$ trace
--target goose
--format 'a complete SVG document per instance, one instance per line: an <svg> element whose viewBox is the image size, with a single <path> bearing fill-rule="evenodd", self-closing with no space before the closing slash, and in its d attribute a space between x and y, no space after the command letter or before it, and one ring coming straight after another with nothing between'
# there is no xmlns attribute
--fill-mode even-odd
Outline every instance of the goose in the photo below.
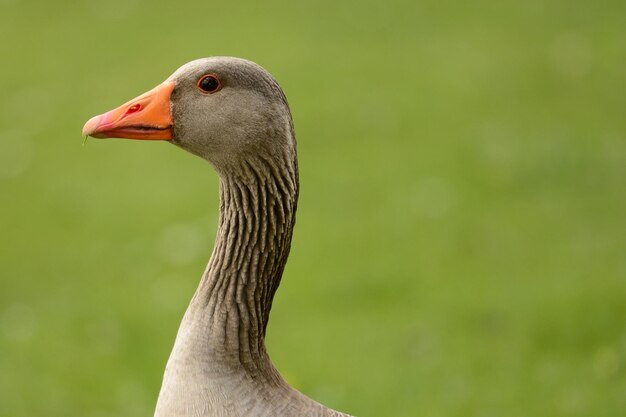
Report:
<svg viewBox="0 0 626 417"><path fill-rule="evenodd" d="M285 95L273 77L259 65L245 59L230 57L210 57L191 61L178 69L160 85L115 109L92 118L83 126L83 137L165 140L208 161L219 175L219 222L212 254L198 287L184 315L167 363L155 411L155 417L351 417L346 414L327 408L291 387L279 373L268 356L264 340L273 297L279 285L290 249L298 198L299 182L294 127Z"/></svg>

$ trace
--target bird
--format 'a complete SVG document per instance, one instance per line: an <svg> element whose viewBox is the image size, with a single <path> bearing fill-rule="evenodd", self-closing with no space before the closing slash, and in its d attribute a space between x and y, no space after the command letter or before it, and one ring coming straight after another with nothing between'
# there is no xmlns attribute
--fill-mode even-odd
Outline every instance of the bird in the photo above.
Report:
<svg viewBox="0 0 626 417"><path fill-rule="evenodd" d="M351 417L316 402L289 385L273 364L266 350L265 335L273 299L280 282L290 250L299 193L299 180L295 132L290 109L283 91L272 75L258 64L242 58L218 56L198 59L185 64L155 88L112 110L89 119L83 127L83 137L167 141L209 162L219 177L219 220L212 254L198 286L182 319L165 371L155 410L156 417Z"/></svg>

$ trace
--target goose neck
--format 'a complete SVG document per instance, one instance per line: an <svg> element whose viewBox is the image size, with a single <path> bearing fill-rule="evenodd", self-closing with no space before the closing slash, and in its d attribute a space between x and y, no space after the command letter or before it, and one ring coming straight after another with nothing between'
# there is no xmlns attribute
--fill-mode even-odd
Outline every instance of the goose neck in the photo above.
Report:
<svg viewBox="0 0 626 417"><path fill-rule="evenodd" d="M220 179L220 220L214 250L200 285L190 307L191 313L200 312L205 320L209 320L209 343L214 351L213 357L224 357L242 363L257 363L267 361L264 344L265 333L273 298L278 287L289 252L294 224L298 192L297 171L294 161L293 169L263 159L247 164L239 175L222 175Z"/></svg>

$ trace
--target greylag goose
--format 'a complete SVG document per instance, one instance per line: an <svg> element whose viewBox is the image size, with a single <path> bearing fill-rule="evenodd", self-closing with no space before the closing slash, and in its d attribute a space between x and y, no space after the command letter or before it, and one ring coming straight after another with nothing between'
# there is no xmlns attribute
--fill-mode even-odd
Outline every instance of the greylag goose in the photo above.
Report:
<svg viewBox="0 0 626 417"><path fill-rule="evenodd" d="M298 171L293 123L285 96L274 78L257 64L243 59L228 57L212 57L188 62L157 87L111 111L91 118L83 127L83 135L98 138L124 138L146 140L166 140L208 161L219 175L220 207L219 226L211 258L181 323L165 372L155 411L156 417L262 417L349 416L319 404L290 386L277 371L266 352L264 338L272 301L280 281L290 248L298 196Z"/></svg>

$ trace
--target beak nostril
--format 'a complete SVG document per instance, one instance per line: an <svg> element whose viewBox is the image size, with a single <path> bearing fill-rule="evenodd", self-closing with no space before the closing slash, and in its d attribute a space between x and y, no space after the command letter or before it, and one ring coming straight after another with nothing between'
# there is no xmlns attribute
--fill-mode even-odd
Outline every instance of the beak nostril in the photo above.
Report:
<svg viewBox="0 0 626 417"><path fill-rule="evenodd" d="M137 103L128 108L126 115L128 115L140 111L142 108L141 104Z"/></svg>

